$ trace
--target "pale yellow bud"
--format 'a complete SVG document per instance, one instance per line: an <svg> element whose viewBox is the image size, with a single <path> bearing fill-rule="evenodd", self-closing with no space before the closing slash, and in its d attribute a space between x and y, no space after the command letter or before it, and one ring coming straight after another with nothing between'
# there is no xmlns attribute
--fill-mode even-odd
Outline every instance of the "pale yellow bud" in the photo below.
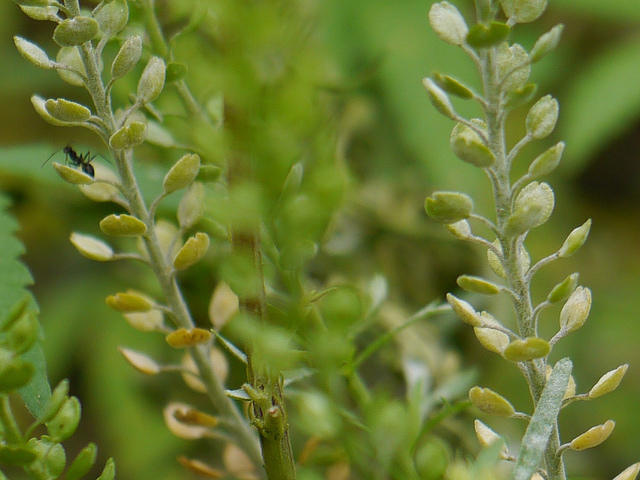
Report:
<svg viewBox="0 0 640 480"><path fill-rule="evenodd" d="M146 233L147 227L145 223L133 216L126 214L111 214L100 221L99 225L101 230L106 234L114 236L140 236Z"/></svg>
<svg viewBox="0 0 640 480"><path fill-rule="evenodd" d="M487 388L482 388L474 385L469 392L469 398L474 405L483 412L493 415L505 417L511 417L516 411L509 401L497 393Z"/></svg>
<svg viewBox="0 0 640 480"><path fill-rule="evenodd" d="M596 398L611 392L617 389L628 368L628 364L624 364L613 370L603 375L595 385L591 389L588 394L589 398Z"/></svg>
<svg viewBox="0 0 640 480"><path fill-rule="evenodd" d="M570 443L570 448L576 451L580 451L597 446L604 442L611 434L615 426L615 422L612 420L608 420L603 424L593 427L584 433L573 439Z"/></svg>
<svg viewBox="0 0 640 480"><path fill-rule="evenodd" d="M128 363L134 367L134 368L142 373L149 375L153 375L158 374L161 370L160 365L147 355L124 347L118 347L118 349Z"/></svg>
<svg viewBox="0 0 640 480"><path fill-rule="evenodd" d="M635 480L635 479L640 471L640 463L635 463L627 468L612 480Z"/></svg>
<svg viewBox="0 0 640 480"><path fill-rule="evenodd" d="M182 328L176 330L172 332L165 337L166 342L173 348L185 348L209 342L212 336L210 331L196 327L189 330Z"/></svg>
<svg viewBox="0 0 640 480"><path fill-rule="evenodd" d="M77 233L73 232L70 237L71 242L82 255L90 259L103 262L111 260L114 254L112 248L104 242L92 236Z"/></svg>

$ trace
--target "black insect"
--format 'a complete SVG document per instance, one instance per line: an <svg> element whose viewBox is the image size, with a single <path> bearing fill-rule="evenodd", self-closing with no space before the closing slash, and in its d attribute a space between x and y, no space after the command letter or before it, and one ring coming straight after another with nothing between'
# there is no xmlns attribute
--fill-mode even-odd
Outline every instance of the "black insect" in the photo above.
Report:
<svg viewBox="0 0 640 480"><path fill-rule="evenodd" d="M78 154L71 145L68 145L62 150L65 155L65 163L70 163L76 167L80 167L83 172L89 176L94 177L95 172L91 162L95 157L96 155L91 156L90 151L85 154ZM53 157L54 153L43 163L43 166Z"/></svg>

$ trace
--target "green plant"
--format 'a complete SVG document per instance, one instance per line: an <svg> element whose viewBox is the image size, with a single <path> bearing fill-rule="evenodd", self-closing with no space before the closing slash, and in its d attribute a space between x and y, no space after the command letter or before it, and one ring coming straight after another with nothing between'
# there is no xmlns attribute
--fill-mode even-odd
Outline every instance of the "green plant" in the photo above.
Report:
<svg viewBox="0 0 640 480"><path fill-rule="evenodd" d="M480 245L486 249L489 266L502 282L466 275L458 277L458 286L475 295L505 294L513 305L516 321L515 330L485 311L479 312L469 303L451 294L446 297L457 315L473 328L481 345L516 365L526 380L533 403L533 415L517 412L506 398L487 388L473 387L468 394L472 403L484 413L527 420L528 426L517 455L512 455L504 448L500 457L515 464L510 478L524 480L541 477L556 480L567 478L563 456L569 450L582 450L600 445L611 433L615 423L610 419L566 443L561 442L558 421L560 410L574 402L594 399L616 389L627 370L626 364L606 373L586 394L577 394L571 374L572 362L566 357L552 367L548 357L558 341L581 327L587 319L591 305L591 291L578 285L578 273L570 275L552 289L543 301L534 301L531 288L533 276L547 264L575 253L586 241L591 225L590 219L572 231L558 250L532 264L525 242L531 230L546 223L554 208L555 198L551 187L538 179L552 172L559 164L565 145L560 141L536 157L521 178L512 181L512 167L526 145L549 136L555 128L559 111L558 101L549 95L543 96L530 107L525 120L526 133L512 146L507 146L508 117L513 110L531 101L536 93L536 85L528 83L532 65L556 48L563 26L557 25L540 37L528 53L519 43L509 43L509 33L518 24L531 22L541 17L548 2L535 0L476 0L477 23L469 28L457 8L447 2L435 3L429 11L429 21L439 38L464 50L473 61L480 75L482 91L478 93L457 79L436 73L423 81L429 97L438 111L456 123L451 134L451 149L459 159L481 169L490 179L495 207L494 220L474 212L474 201L460 192L434 192L425 202L426 213L433 219L445 224L457 238ZM558 332L548 340L539 335L540 312L563 302ZM484 117L468 119L458 115L448 95L478 102ZM500 437L480 421L476 421L476 432L481 444L487 446L500 441ZM622 479L635 478L640 468L636 463L615 478ZM499 20L500 9L507 21ZM472 231L470 220L478 224Z"/></svg>

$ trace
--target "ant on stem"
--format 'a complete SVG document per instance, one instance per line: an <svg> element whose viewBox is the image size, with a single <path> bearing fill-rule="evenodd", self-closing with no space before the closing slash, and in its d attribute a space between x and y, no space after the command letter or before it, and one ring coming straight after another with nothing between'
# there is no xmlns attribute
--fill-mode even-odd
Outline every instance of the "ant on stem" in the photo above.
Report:
<svg viewBox="0 0 640 480"><path fill-rule="evenodd" d="M81 168L82 172L91 177L94 177L95 172L91 162L95 157L96 155L91 156L90 151L85 154L78 154L70 144L62 150L65 155L65 163L71 163L73 166ZM58 152L54 152L43 164L43 166Z"/></svg>

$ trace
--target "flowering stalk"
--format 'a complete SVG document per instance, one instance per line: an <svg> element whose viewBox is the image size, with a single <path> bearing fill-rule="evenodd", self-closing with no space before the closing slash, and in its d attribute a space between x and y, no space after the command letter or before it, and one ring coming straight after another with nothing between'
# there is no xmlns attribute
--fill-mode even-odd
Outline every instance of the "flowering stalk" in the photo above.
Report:
<svg viewBox="0 0 640 480"><path fill-rule="evenodd" d="M460 287L471 293L489 295L505 293L514 305L516 326L513 330L487 312L478 312L467 302L449 294L447 299L459 317L473 328L482 345L516 365L526 379L535 411L530 415L516 411L504 397L486 388L473 387L468 395L473 404L485 413L529 420L529 424L517 458L504 450L500 458L514 462L512 479L527 480L539 474L550 480L566 480L563 452L594 447L606 439L614 428L612 420L592 429L567 444L561 445L557 419L561 408L578 399L590 399L589 395L576 395L571 373L572 365L569 359L560 360L552 369L547 356L558 341L584 324L590 312L591 293L588 288L577 286L578 274L572 274L553 288L546 299L536 304L531 294L531 278L546 264L572 254L584 244L590 229L590 219L571 232L559 250L533 264L525 245L525 239L531 230L546 223L553 210L555 201L552 187L538 179L554 170L560 162L565 143L559 142L534 159L523 177L511 182L511 167L523 148L534 140L544 139L552 133L558 119L559 107L557 100L548 94L537 100L530 108L525 120L526 134L510 148L506 140L506 128L509 112L533 99L538 86L528 83L532 65L556 47L563 27L559 24L540 37L529 53L518 43L509 44L509 33L517 24L535 21L546 9L547 2L542 0L476 0L477 23L470 28L457 8L447 2L434 3L429 12L430 24L440 39L463 49L475 64L482 82L482 92L478 93L457 79L437 73L423 81L430 100L438 111L455 122L450 141L453 152L463 161L483 170L491 182L495 209L493 220L473 212L473 199L459 192L434 192L425 202L426 213L433 219L445 224L457 238L485 246L489 265L503 282L464 275L457 280ZM565 302L560 315L560 329L550 341L538 336L538 319L541 311L561 302ZM475 100L482 108L484 117L468 119L457 114L449 95ZM608 393L617 387L626 369L624 365L606 375L597 385L607 384L603 391ZM481 443L486 446L500 439L482 423L477 432ZM470 221L475 221L490 229L495 238L488 239L474 233ZM500 8L507 21L499 20Z"/></svg>

